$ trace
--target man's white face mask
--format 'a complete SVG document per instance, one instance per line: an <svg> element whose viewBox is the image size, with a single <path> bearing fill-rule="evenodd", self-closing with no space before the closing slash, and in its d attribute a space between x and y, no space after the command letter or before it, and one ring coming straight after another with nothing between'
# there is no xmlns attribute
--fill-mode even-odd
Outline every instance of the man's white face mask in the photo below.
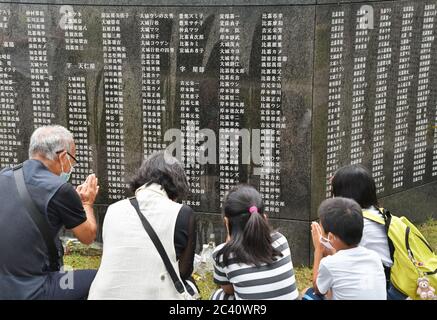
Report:
<svg viewBox="0 0 437 320"><path fill-rule="evenodd" d="M63 171L63 166L61 161L61 171L60 178L67 182L70 180L72 172L74 167L72 165L70 159L70 157L67 153L68 158L67 158L70 165L70 171L67 173Z"/></svg>

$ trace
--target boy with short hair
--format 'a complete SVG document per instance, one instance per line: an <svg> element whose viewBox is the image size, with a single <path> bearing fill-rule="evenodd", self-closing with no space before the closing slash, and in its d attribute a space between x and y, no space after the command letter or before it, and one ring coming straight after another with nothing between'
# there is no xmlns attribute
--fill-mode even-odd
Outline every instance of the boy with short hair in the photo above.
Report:
<svg viewBox="0 0 437 320"><path fill-rule="evenodd" d="M386 281L382 262L377 253L359 246L363 231L363 219L361 207L354 200L338 197L323 201L319 208L320 223L312 222L311 230L314 247L313 288L307 290L304 295L303 300L319 300L329 298L335 300L386 300Z"/></svg>

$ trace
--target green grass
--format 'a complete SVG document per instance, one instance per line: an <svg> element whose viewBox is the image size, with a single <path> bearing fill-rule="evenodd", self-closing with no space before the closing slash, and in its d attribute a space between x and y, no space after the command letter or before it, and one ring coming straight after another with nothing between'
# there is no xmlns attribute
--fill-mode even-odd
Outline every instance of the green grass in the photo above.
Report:
<svg viewBox="0 0 437 320"><path fill-rule="evenodd" d="M101 257L95 254L93 249L91 253L81 246L80 249L72 252L64 257L64 264L72 267L75 269L97 269L99 266ZM200 291L202 300L206 300L209 299L212 293L217 287L213 282L213 277L212 273L208 273L202 277L195 275L195 279ZM429 219L427 222L419 226L419 229L437 253L437 220ZM304 266L295 267L296 282L297 281L299 292L308 287L312 286L312 269Z"/></svg>
<svg viewBox="0 0 437 320"><path fill-rule="evenodd" d="M201 277L194 274L194 278L199 289L201 297L201 300L209 300L212 294L218 287L213 281L213 272L209 272L204 275L206 276Z"/></svg>
<svg viewBox="0 0 437 320"><path fill-rule="evenodd" d="M435 252L437 252L437 220L434 220L430 218L427 222L420 226L419 225L419 229L427 240L428 240Z"/></svg>
<svg viewBox="0 0 437 320"><path fill-rule="evenodd" d="M99 256L87 256L76 253L75 253L68 255L64 256L64 265L70 266L74 269L98 269L100 265L101 257Z"/></svg>
<svg viewBox="0 0 437 320"><path fill-rule="evenodd" d="M295 267L295 275L298 288L299 292L301 293L305 288L312 287L312 268L302 266L300 267Z"/></svg>

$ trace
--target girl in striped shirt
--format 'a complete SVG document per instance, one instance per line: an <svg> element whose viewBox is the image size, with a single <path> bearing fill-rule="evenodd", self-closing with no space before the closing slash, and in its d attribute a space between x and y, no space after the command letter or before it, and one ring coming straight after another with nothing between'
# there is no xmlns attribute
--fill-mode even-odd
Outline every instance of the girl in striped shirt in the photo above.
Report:
<svg viewBox="0 0 437 320"><path fill-rule="evenodd" d="M228 300L232 299L243 300L248 299L252 300L273 299L298 299L298 293L289 246L286 238L278 232L274 232L268 222L261 196L256 189L248 185L239 185L229 191L223 203L224 217L224 222L228 235L225 243L217 246L213 254L214 264L214 281L222 287L212 294L211 300Z"/></svg>

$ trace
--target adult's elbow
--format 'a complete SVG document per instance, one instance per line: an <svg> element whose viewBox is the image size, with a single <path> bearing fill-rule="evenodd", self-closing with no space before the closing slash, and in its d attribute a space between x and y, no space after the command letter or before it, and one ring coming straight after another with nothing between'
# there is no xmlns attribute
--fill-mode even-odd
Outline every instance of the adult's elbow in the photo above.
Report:
<svg viewBox="0 0 437 320"><path fill-rule="evenodd" d="M91 245L95 240L97 235L97 227L95 226L91 226L90 225L87 237L85 237L84 241L82 241L83 243L87 245Z"/></svg>
<svg viewBox="0 0 437 320"><path fill-rule="evenodd" d="M91 245L95 240L96 239L96 235L94 234L90 234L89 236L82 239L83 240L79 239L83 244L87 245Z"/></svg>
<svg viewBox="0 0 437 320"><path fill-rule="evenodd" d="M77 227L72 230L74 234L80 242L86 245L90 245L91 244L95 241L97 233L97 227L95 224L88 222L90 221L85 221L84 223Z"/></svg>

